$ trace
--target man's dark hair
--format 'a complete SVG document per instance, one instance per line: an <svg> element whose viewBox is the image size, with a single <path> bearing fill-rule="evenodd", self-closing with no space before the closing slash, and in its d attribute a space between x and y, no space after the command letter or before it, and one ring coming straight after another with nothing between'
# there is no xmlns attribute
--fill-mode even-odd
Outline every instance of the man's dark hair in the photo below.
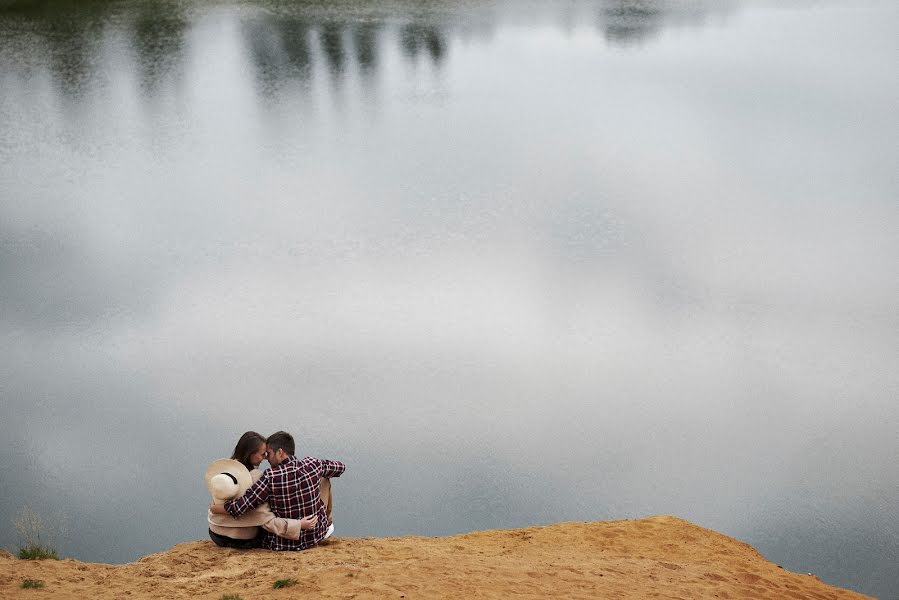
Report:
<svg viewBox="0 0 899 600"><path fill-rule="evenodd" d="M291 456L295 454L295 446L294 439L291 434L283 431L279 431L269 436L266 442L270 450L276 452L280 449L283 449L287 454Z"/></svg>

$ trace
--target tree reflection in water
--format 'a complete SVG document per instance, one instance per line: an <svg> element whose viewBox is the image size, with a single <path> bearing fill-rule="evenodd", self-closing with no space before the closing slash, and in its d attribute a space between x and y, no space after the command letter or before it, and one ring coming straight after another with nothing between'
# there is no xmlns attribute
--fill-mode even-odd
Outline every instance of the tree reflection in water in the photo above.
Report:
<svg viewBox="0 0 899 600"><path fill-rule="evenodd" d="M318 63L339 83L354 66L363 80L371 80L383 63L378 53L393 43L412 62L426 56L436 67L448 60L452 38L466 39L474 31L491 31L504 17L549 23L568 31L577 20L577 11L593 12L597 31L611 45L645 44L667 27L703 24L709 15L726 14L734 9L733 2L693 2L685 4L668 0L601 0L570 5L523 6L486 4L473 7L461 2L412 3L397 0L360 5L352 4L325 5L310 1L296 3L264 2L246 7L236 14L245 54L251 65L261 96L276 94L288 82L297 81L306 90ZM142 96L152 97L183 72L187 38L205 14L186 2L123 3L98 0L58 0L47 2L13 1L0 5L0 17L4 25L4 69L22 73L28 66L12 59L17 37L37 38L48 58L45 62L61 95L76 98L87 88L101 86L106 68L103 55L104 44L112 37L124 38L133 58Z"/></svg>

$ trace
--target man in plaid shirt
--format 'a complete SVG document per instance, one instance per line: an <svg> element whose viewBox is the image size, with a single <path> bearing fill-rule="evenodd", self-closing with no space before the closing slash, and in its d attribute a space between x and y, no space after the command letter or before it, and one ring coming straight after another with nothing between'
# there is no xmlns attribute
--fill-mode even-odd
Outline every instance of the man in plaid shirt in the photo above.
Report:
<svg viewBox="0 0 899 600"><path fill-rule="evenodd" d="M265 530L261 547L273 550L301 550L316 545L329 535L330 519L330 485L325 485L326 501L322 499L322 478L338 477L346 470L343 462L306 457L301 460L294 457L295 447L293 437L288 433L280 431L267 438L267 459L271 466L243 496L226 502L223 507L230 515L236 518L266 501L275 515L282 518L299 519L316 515L317 521L313 528L302 530L299 539L295 540L280 537Z"/></svg>

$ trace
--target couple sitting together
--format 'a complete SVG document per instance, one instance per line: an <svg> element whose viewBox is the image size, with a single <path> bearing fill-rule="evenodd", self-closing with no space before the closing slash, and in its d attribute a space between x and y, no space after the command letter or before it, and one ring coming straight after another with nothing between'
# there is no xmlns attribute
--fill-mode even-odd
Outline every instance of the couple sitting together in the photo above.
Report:
<svg viewBox="0 0 899 600"><path fill-rule="evenodd" d="M296 459L293 436L281 430L265 439L260 434L251 431L243 434L237 444L231 459L219 459L207 468L205 479L213 500L208 511L209 536L217 546L245 549L261 547L272 550L302 550L318 544L333 534L331 489L330 478L339 477L346 469L342 462L311 457ZM258 468L264 458L268 460L270 467L262 473Z"/></svg>

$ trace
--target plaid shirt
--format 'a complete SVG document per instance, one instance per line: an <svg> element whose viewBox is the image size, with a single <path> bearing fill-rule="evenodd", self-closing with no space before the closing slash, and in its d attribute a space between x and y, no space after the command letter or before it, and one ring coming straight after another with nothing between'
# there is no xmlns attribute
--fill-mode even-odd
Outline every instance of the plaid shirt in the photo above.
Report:
<svg viewBox="0 0 899 600"><path fill-rule="evenodd" d="M342 462L309 457L300 460L290 455L284 462L263 472L261 477L242 497L225 502L225 509L236 518L267 500L272 511L277 517L297 519L318 514L318 521L314 529L302 530L299 540L286 539L266 531L261 546L271 550L300 550L316 545L324 539L329 524L327 519L326 508L320 497L320 481L322 477L339 477L346 469Z"/></svg>

